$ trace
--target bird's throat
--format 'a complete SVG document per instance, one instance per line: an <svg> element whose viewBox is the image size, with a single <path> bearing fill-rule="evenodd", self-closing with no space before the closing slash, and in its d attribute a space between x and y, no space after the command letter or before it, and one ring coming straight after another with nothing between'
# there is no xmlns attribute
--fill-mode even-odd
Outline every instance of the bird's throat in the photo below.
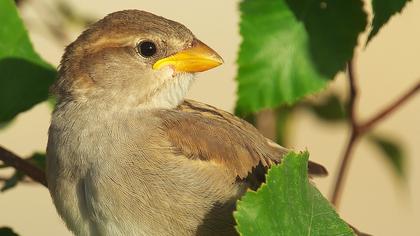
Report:
<svg viewBox="0 0 420 236"><path fill-rule="evenodd" d="M176 107L184 100L185 96L188 91L194 80L194 74L188 73L176 73L170 78L166 79L165 83L152 93L150 95L143 104L140 104L140 107L147 109L172 109Z"/></svg>

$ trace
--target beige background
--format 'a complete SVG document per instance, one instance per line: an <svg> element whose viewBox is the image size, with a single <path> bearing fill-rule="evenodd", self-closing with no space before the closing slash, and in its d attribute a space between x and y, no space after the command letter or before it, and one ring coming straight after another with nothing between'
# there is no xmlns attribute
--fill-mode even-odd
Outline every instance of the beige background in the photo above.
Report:
<svg viewBox="0 0 420 236"><path fill-rule="evenodd" d="M378 131L393 135L403 143L408 157L408 181L405 187L398 186L397 181L387 163L381 160L381 154L362 141L355 152L339 212L343 218L367 232L377 235L420 235L420 124L420 96L417 96L388 119L377 127ZM113 1L96 1L66 0L80 12L99 18L110 12L130 8L143 9L183 23L193 31L203 41L218 51L227 62L222 66L199 76L188 97L208 103L232 112L236 98L234 77L236 72L235 58L240 40L238 29L239 15L237 1L162 1L145 1L135 0ZM419 80L420 76L420 1L414 1L408 5L403 14L393 18L368 47L359 51L356 65L361 96L358 105L358 112L361 118L367 118ZM56 213L47 190L43 187L32 185L21 185L13 190L0 195L0 226L5 225L11 226L23 236L34 235L70 235ZM313 159L325 164L331 172L330 177L315 180L324 195L329 195L331 185L337 164L337 159L342 153L347 136L347 128L343 125L328 125L319 121L309 113L301 112L294 118L291 130L293 147L299 150L308 149ZM0 144L23 156L28 155L37 150L45 150L50 111L46 104L42 104L21 115L8 127L0 131ZM30 28L30 33L35 47L43 57L56 66L64 49L62 44L54 42L43 26L41 16L54 22L54 16L43 9L51 5L52 0L45 1L29 1L22 9L23 18ZM345 97L345 76L339 75L329 88L337 90ZM81 30L74 27L69 40L73 40Z"/></svg>

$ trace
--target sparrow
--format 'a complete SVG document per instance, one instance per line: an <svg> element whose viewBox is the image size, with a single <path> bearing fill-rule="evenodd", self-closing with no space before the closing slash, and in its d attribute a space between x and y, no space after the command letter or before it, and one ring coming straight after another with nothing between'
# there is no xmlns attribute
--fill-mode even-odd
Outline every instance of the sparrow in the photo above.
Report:
<svg viewBox="0 0 420 236"><path fill-rule="evenodd" d="M256 189L264 180L264 172L271 166L280 162L287 149L266 138L252 125L230 113L202 103L184 98L197 73L219 66L224 62L217 53L195 37L191 31L181 24L147 12L138 10L125 10L110 14L92 25L66 48L59 67L59 78L51 88L58 101L52 116L47 147L47 180L50 193L57 210L69 229L76 235L137 235L237 235L233 215L236 201L249 189ZM311 175L323 175L327 173L323 166L310 161L308 170Z"/></svg>

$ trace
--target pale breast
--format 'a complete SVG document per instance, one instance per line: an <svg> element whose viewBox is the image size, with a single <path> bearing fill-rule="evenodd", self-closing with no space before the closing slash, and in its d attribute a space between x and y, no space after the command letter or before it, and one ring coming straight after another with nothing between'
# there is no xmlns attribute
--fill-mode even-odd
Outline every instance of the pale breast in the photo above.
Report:
<svg viewBox="0 0 420 236"><path fill-rule="evenodd" d="M246 188L235 183L227 184L226 179L230 177L223 169L216 165L198 160L192 160L173 152L173 147L167 141L162 132L159 118L142 113L126 115L121 113L106 117L101 115L94 117L90 114L101 114L96 110L95 113L88 112L86 117L73 117L64 112L54 114L49 134L48 153L48 182L51 194L58 211L70 229L77 235L214 235L214 230L218 230L220 235L234 235L232 212L236 201Z"/></svg>

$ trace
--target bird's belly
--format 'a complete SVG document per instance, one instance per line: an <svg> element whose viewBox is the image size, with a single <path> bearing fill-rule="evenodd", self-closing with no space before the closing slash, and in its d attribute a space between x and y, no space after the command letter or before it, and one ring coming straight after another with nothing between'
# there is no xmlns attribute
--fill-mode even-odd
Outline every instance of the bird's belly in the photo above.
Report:
<svg viewBox="0 0 420 236"><path fill-rule="evenodd" d="M117 176L121 174L112 173L100 166L96 166L85 163L79 165L76 160L81 156L86 155L81 153L76 156L77 151L73 150L74 155L53 157L50 154L47 174L48 176L48 183L51 195L58 212L65 222L68 228L76 235L85 236L108 235L112 236L149 235L154 235L147 232L147 225L143 225L141 221L137 220L129 220L133 217L126 217L127 213L121 209L128 209L123 206L128 200L123 197L119 196L120 190L113 184L113 180L108 176L112 175ZM64 158L75 162L71 165L65 165L54 163L54 160L59 161Z"/></svg>
<svg viewBox="0 0 420 236"><path fill-rule="evenodd" d="M52 195L58 211L65 221L69 229L77 235L114 235L118 236L155 235L236 235L233 225L232 211L234 210L236 198L228 200L225 190L209 187L188 187L189 183L193 178L188 175L181 177L160 175L160 181L156 182L150 179L151 175L157 175L152 173L148 176L121 171L121 173L111 172L102 168L88 170L83 178L77 180L61 179L56 183L55 191ZM172 185L173 180L177 180L181 187Z"/></svg>
<svg viewBox="0 0 420 236"><path fill-rule="evenodd" d="M63 132L62 127L51 128L47 152L47 178L50 191L58 212L64 220L69 229L77 235L127 235L235 235L232 213L237 199L245 190L233 180L231 184L226 183L227 178L218 167L203 163L199 160L193 161L181 156L168 155L170 148L163 143L157 145L152 137L136 137L129 133L126 128L117 128L107 133L98 133L94 130L86 129L82 126L95 127L99 125L80 122L78 127L72 126L73 132ZM154 133L136 129L136 134ZM148 123L146 129L156 129ZM132 140L141 140L132 146ZM109 131L109 129L101 127L97 129ZM115 134L119 139L115 143ZM67 128L67 123L62 126Z"/></svg>

